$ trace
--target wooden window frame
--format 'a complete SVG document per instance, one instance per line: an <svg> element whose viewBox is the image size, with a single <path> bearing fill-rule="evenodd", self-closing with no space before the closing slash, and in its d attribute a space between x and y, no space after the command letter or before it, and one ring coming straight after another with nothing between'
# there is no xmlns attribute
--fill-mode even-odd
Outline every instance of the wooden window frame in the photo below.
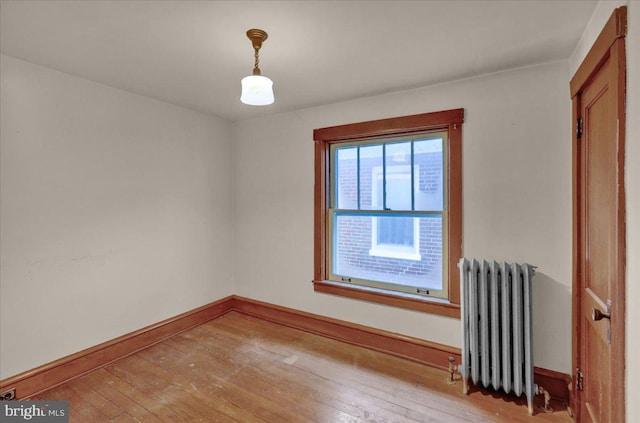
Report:
<svg viewBox="0 0 640 423"><path fill-rule="evenodd" d="M323 128L314 130L315 156L314 220L314 291L451 317L460 318L460 288L457 264L462 254L462 127L464 120L464 108L377 120ZM372 138L399 136L434 130L445 130L449 133L446 160L447 173L446 178L446 193L448 221L447 234L447 245L448 301L390 291L357 286L328 280L328 208L330 204L330 146L333 144Z"/></svg>

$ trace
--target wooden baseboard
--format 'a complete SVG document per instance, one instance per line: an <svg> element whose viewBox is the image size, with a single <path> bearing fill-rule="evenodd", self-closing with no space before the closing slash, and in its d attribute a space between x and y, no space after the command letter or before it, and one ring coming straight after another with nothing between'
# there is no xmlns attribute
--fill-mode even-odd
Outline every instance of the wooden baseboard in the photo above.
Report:
<svg viewBox="0 0 640 423"><path fill-rule="evenodd" d="M234 309L245 314L297 329L378 351L390 354L445 370L448 366L448 357L452 356L460 363L460 349L373 328L279 306L236 296L235 300Z"/></svg>
<svg viewBox="0 0 640 423"><path fill-rule="evenodd" d="M216 318L230 311L234 311L300 330L418 362L433 367L446 370L448 366L448 357L453 357L456 363L460 363L460 350L457 348L335 319L233 295L123 336L1 381L0 392L16 388L16 399L27 399L61 384L107 365L177 334ZM548 390L552 397L568 402L569 396L570 375L536 367L534 371L536 383Z"/></svg>
<svg viewBox="0 0 640 423"><path fill-rule="evenodd" d="M572 382L571 375L539 367L534 367L534 382L548 391L553 398L565 402L567 406L569 405Z"/></svg>
<svg viewBox="0 0 640 423"><path fill-rule="evenodd" d="M0 393L12 389L16 389L16 399L26 399L85 374L153 345L179 333L200 325L224 314L232 309L233 298L230 296L136 331L60 359L1 381L0 382Z"/></svg>
<svg viewBox="0 0 640 423"><path fill-rule="evenodd" d="M447 370L449 357L453 357L458 365L461 361L461 349L385 331L296 310L237 296L234 296L234 310L256 317L286 326L382 352L425 364L431 367ZM568 403L571 377L566 374L542 368L534 367L534 382L545 388L554 398Z"/></svg>

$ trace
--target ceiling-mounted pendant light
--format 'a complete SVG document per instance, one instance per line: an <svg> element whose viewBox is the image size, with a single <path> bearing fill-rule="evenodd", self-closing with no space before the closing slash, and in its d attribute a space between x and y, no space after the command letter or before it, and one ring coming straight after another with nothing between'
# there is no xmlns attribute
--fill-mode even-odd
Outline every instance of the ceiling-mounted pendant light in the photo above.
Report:
<svg viewBox="0 0 640 423"><path fill-rule="evenodd" d="M242 87L241 100L244 103L250 105L268 105L274 103L274 96L272 87L273 83L269 78L261 75L259 64L259 57L258 52L261 47L263 42L267 39L268 35L265 31L258 29L251 29L246 32L247 37L251 40L254 50L255 63L252 75L244 77L241 82Z"/></svg>

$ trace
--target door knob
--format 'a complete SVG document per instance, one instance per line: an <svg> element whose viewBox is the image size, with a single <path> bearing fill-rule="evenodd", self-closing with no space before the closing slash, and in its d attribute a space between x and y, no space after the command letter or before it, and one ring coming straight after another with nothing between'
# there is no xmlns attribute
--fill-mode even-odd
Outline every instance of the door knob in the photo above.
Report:
<svg viewBox="0 0 640 423"><path fill-rule="evenodd" d="M604 312L594 307L592 309L592 320L594 321L598 321L604 319L602 318L609 319L610 319L610 312Z"/></svg>

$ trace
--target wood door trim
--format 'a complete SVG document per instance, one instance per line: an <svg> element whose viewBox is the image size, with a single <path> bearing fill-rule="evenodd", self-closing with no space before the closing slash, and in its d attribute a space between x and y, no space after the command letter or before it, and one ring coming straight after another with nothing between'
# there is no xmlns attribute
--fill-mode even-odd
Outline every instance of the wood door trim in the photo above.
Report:
<svg viewBox="0 0 640 423"><path fill-rule="evenodd" d="M577 160L579 153L576 131L573 131L572 146L572 255L572 326L573 330L572 341L572 371L576 373L578 366L578 357L580 353L580 347L576 333L578 329L577 326L579 322L578 317L580 315L579 304L576 294L578 290L578 281L580 277L580 263L578 260L578 249L581 244L581 231L578 226L580 220L578 217L582 208L582 194L579 189L578 179L582 171L582 163ZM571 387L572 385L571 394L569 400L569 408L574 417L577 416L578 408L578 396L576 387L572 380ZM578 96L572 97L572 124L576 124L578 117L578 112L580 105Z"/></svg>
<svg viewBox="0 0 640 423"><path fill-rule="evenodd" d="M625 110L626 70L625 43L627 7L623 6L614 11L594 44L571 80L570 84L572 103L572 125L575 125L583 107L580 96L593 77L607 60L612 60L612 65L616 67L618 79L611 88L616 90L617 112L617 163L618 169L624 170L625 136L626 121ZM618 206L616 220L618 238L615 246L618 260L617 267L618 272L617 283L613 285L611 295L613 303L612 322L616 318L616 324L612 326L611 341L612 365L611 370L616 383L613 387L613 398L625 398L625 341L626 304L625 287L626 279L625 196L624 171L618 172L617 191ZM580 189L580 177L584 171L580 153L580 140L577 135L577 131L573 131L572 142L573 215L572 293L572 317L574 329L572 339L572 362L574 371L580 367L582 353L579 341L582 335L580 322L582 295L579 282L583 272L583 264L579 259L583 241L585 227L580 225L580 217L584 210L585 204L584 192ZM614 421L625 421L625 401L613 401L611 410ZM580 393L573 385L571 392L570 407L579 422L580 419Z"/></svg>
<svg viewBox="0 0 640 423"><path fill-rule="evenodd" d="M575 73L570 82L570 86L571 98L575 97L583 88L588 82L601 65L609 56L609 51L614 42L619 38L625 37L627 32L627 10L626 6L622 6L614 11L607 22L585 58Z"/></svg>
<svg viewBox="0 0 640 423"><path fill-rule="evenodd" d="M618 38L611 48L612 56L616 56L619 69L617 85L618 90L621 94L617 96L619 116L618 123L618 170L618 189L617 196L618 200L617 221L619 237L617 241L618 259L617 267L619 283L614 286L612 311L613 315L612 322L611 340L615 353L612 367L615 375L620 375L614 378L618 383L614 387L615 393L614 397L623 399L614 403L618 406L618 421L625 421L625 391L626 379L625 375L626 351L626 238L626 204L624 171L625 167L626 113L625 105L626 89L626 61L625 38Z"/></svg>

